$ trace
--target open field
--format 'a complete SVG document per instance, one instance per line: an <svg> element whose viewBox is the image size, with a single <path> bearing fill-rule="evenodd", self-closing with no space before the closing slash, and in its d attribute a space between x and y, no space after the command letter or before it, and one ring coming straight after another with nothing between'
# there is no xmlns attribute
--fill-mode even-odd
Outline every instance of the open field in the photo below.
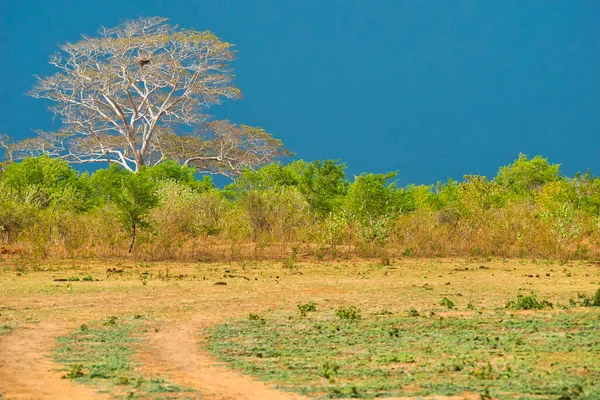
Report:
<svg viewBox="0 0 600 400"><path fill-rule="evenodd" d="M0 260L0 392L4 399L132 398L213 399L283 399L355 397L506 399L600 399L600 307L586 307L600 286L600 267L596 263L511 260L403 259L384 267L375 261L341 260L333 262L147 263L128 260L35 262L11 257ZM519 310L505 307L519 295L529 296L534 291L541 309Z"/></svg>

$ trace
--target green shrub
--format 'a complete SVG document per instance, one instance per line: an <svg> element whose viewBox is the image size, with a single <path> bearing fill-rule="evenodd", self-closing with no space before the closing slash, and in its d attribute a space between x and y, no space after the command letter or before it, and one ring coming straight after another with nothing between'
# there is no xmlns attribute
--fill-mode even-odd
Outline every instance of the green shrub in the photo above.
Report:
<svg viewBox="0 0 600 400"><path fill-rule="evenodd" d="M409 317L419 317L420 315L420 313L413 307L411 307L407 312Z"/></svg>
<svg viewBox="0 0 600 400"><path fill-rule="evenodd" d="M553 308L553 304L545 300L538 301L536 295L533 291L530 296L518 295L516 301L511 301L507 302L506 307L515 310L538 310L542 309L546 307Z"/></svg>
<svg viewBox="0 0 600 400"><path fill-rule="evenodd" d="M83 364L77 364L73 365L70 371L65 375L61 377L64 379L75 379L84 376L83 368Z"/></svg>
<svg viewBox="0 0 600 400"><path fill-rule="evenodd" d="M591 302L591 306L600 307L600 287L596 292Z"/></svg>
<svg viewBox="0 0 600 400"><path fill-rule="evenodd" d="M446 297L445 297L440 301L440 305L448 308L449 309L455 309L455 303Z"/></svg>
<svg viewBox="0 0 600 400"><path fill-rule="evenodd" d="M351 322L356 320L360 320L361 318L361 311L357 307L352 305L353 306L345 307L339 307L335 314L338 317L343 320L346 320Z"/></svg>
<svg viewBox="0 0 600 400"><path fill-rule="evenodd" d="M310 301L309 303L303 304L298 304L297 306L299 310L300 314L301 317L305 317L307 316L307 312L316 312L317 310L316 305L314 302Z"/></svg>
<svg viewBox="0 0 600 400"><path fill-rule="evenodd" d="M339 370L339 365L338 365L334 362L330 361L326 361L323 365L322 370L322 376L328 380L331 383L335 382L335 377L336 375Z"/></svg>

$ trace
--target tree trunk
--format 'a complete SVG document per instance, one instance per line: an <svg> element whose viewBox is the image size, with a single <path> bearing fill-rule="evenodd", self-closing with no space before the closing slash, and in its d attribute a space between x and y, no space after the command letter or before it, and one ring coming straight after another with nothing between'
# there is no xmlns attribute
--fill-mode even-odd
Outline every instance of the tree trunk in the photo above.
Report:
<svg viewBox="0 0 600 400"><path fill-rule="evenodd" d="M135 221L132 221L132 226L131 224L132 230L132 232L130 244L128 251L128 253L131 253L134 246L134 244L136 236L136 225Z"/></svg>
<svg viewBox="0 0 600 400"><path fill-rule="evenodd" d="M140 172L141 166L142 168L145 164L145 162L144 157L139 150L134 150L135 164L135 171L136 173Z"/></svg>

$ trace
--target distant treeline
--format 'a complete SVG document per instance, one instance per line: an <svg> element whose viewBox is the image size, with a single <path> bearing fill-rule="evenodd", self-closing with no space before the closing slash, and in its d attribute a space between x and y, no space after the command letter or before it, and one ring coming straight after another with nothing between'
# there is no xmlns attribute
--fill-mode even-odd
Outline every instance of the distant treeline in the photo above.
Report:
<svg viewBox="0 0 600 400"><path fill-rule="evenodd" d="M590 258L600 256L600 179L587 173L568 178L560 174L559 165L553 165L540 155L530 159L521 154L513 164L501 168L493 179L469 174L460 181L450 180L433 185L397 186L396 173L378 174L365 173L350 178L345 175L345 164L332 160L308 162L300 160L287 165L271 164L254 171L246 170L232 183L219 190L208 175L198 180L196 170L168 161L134 174L115 166L92 173L79 173L64 161L46 157L28 158L18 163L3 164L0 170L0 236L5 250L33 257L118 257L129 253L144 259L206 260L312 256L320 258L347 256L376 257L386 262L392 257L483 256L545 258Z"/></svg>

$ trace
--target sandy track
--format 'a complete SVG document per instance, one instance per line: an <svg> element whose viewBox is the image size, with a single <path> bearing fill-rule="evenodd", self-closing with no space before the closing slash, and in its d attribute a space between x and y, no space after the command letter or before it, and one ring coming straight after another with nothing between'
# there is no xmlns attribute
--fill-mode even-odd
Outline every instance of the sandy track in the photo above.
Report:
<svg viewBox="0 0 600 400"><path fill-rule="evenodd" d="M141 362L140 372L147 372L155 376L166 376L174 383L198 390L200 397L220 400L231 399L298 400L304 397L279 391L249 377L215 364L216 360L210 355L200 350L200 335L206 327L218 322L219 318L209 312L205 312L172 324L166 324L159 332L149 335L139 349L136 359ZM50 357L52 351L57 346L56 337L67 334L79 323L89 322L85 320L71 322L58 320L33 324L0 337L0 395L1 400L16 399L23 400L107 399L111 399L108 395L96 393L92 387L78 384L73 381L60 378L65 374L59 371L61 366L53 362Z"/></svg>
<svg viewBox="0 0 600 400"><path fill-rule="evenodd" d="M56 345L56 337L69 332L69 327L55 323L47 323L32 324L26 328L5 336L0 337L0 392L3 396L3 400L14 399L48 400L83 399L109 399L110 397L95 393L93 389L61 378L64 373L58 372L60 366L52 362L48 356Z"/></svg>
<svg viewBox="0 0 600 400"><path fill-rule="evenodd" d="M202 352L199 347L199 333L215 319L209 315L196 315L188 321L170 325L158 333L151 335L141 348L143 349L136 358L143 363L140 369L155 374L166 375L175 383L198 390L203 398L224 400L228 399L299 400L305 397L278 391L263 383L215 364L215 359L208 354ZM61 378L64 373L59 372L60 366L51 361L49 356L56 345L56 338L69 332L74 327L67 324L45 322L38 324L34 324L5 336L0 337L0 389L1 399L37 400L92 399L110 399L110 396L96 393L91 387L78 384Z"/></svg>
<svg viewBox="0 0 600 400"><path fill-rule="evenodd" d="M215 358L200 349L201 334L204 329L218 322L216 318L207 313L196 314L186 322L167 325L159 333L153 334L147 343L147 351L140 355L145 366L152 365L152 370L161 369L173 382L202 391L203 398L226 400L299 400L308 398L299 395L282 392L272 388L267 384L256 380L216 364Z"/></svg>

